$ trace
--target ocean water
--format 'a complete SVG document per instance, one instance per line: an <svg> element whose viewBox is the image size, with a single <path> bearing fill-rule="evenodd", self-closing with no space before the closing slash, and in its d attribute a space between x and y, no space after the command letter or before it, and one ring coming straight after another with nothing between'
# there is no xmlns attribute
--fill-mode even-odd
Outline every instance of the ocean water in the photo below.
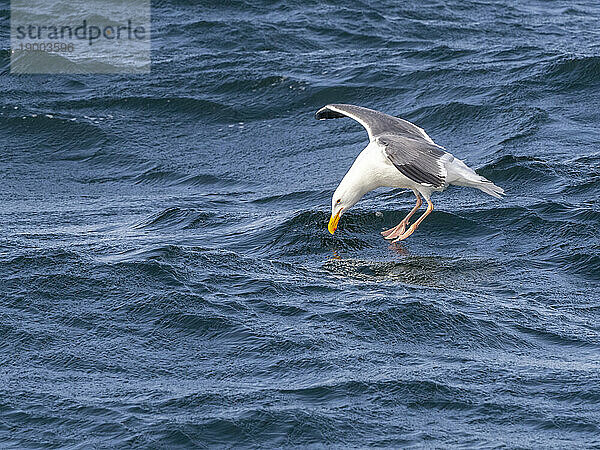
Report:
<svg viewBox="0 0 600 450"><path fill-rule="evenodd" d="M143 75L10 75L8 43L4 36L0 61L0 447L152 447L282 447L599 448L600 444L600 8L595 0L557 1L255 1L200 2L164 0L153 3L153 72ZM364 129L352 120L315 121L314 111L331 102L359 104L399 116L422 126L434 140L507 191L502 201L468 188L452 188L433 197L436 209L409 240L391 245L378 233L398 223L414 203L412 192L385 188L369 194L344 217L334 237L326 231L332 192L368 139ZM8 28L9 6L2 4L0 20Z"/></svg>

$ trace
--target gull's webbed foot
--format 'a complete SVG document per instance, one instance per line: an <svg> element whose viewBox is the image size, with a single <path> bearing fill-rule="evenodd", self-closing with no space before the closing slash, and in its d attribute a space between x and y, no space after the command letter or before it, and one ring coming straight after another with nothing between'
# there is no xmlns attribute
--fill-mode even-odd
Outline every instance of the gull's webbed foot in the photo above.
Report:
<svg viewBox="0 0 600 450"><path fill-rule="evenodd" d="M405 232L407 222L404 220L401 222L396 226L392 228L381 233L383 235L385 239L394 239Z"/></svg>
<svg viewBox="0 0 600 450"><path fill-rule="evenodd" d="M392 233L396 227L397 226L393 227L387 230L381 232L381 235L385 237Z"/></svg>
<svg viewBox="0 0 600 450"><path fill-rule="evenodd" d="M416 204L408 214L397 226L383 232L381 232L385 239L396 239L406 233L406 228L409 224L409 220L420 207L422 203L422 201L418 191L415 190L414 192L416 199Z"/></svg>
<svg viewBox="0 0 600 450"><path fill-rule="evenodd" d="M432 212L434 208L432 203L428 199L428 205L427 209L423 215L412 225L408 229L398 236L393 242L396 242L407 238L414 233L414 232L425 218Z"/></svg>
<svg viewBox="0 0 600 450"><path fill-rule="evenodd" d="M400 234L395 237L397 238L393 241L391 242L397 242L405 239L412 235L417 228L418 227L414 225L416 224L412 224L407 230Z"/></svg>

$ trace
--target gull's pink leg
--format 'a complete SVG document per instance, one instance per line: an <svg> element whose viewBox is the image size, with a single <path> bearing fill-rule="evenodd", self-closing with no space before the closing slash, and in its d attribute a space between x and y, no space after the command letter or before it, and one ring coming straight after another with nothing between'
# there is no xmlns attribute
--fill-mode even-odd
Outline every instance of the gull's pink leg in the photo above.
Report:
<svg viewBox="0 0 600 450"><path fill-rule="evenodd" d="M428 206L424 214L412 225L404 233L397 237L398 238L392 242L395 242L408 238L418 227L425 218L432 212L434 208L433 205L430 200L426 199L428 203Z"/></svg>
<svg viewBox="0 0 600 450"><path fill-rule="evenodd" d="M410 219L420 207L422 205L422 201L418 191L414 191L416 198L416 204L406 217L396 226L392 228L381 233L385 239L394 239L403 234L408 224Z"/></svg>

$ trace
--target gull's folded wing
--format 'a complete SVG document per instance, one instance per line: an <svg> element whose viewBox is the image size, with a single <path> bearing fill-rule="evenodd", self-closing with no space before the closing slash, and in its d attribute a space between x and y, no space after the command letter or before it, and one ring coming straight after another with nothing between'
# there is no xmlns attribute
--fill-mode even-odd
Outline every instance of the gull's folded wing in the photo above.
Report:
<svg viewBox="0 0 600 450"><path fill-rule="evenodd" d="M401 173L410 179L421 184L438 188L444 185L447 173L444 165L441 159L447 153L438 146L421 140L395 135L383 135L376 138L376 142L385 149L384 151L388 158Z"/></svg>

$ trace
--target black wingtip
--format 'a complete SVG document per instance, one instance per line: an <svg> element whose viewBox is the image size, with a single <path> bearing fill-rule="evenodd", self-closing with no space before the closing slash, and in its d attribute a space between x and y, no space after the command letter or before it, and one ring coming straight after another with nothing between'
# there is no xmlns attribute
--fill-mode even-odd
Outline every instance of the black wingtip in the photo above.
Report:
<svg viewBox="0 0 600 450"><path fill-rule="evenodd" d="M315 114L315 118L318 120L330 119L337 118L341 118L345 117L345 115L335 111L331 110L326 106L318 110Z"/></svg>

